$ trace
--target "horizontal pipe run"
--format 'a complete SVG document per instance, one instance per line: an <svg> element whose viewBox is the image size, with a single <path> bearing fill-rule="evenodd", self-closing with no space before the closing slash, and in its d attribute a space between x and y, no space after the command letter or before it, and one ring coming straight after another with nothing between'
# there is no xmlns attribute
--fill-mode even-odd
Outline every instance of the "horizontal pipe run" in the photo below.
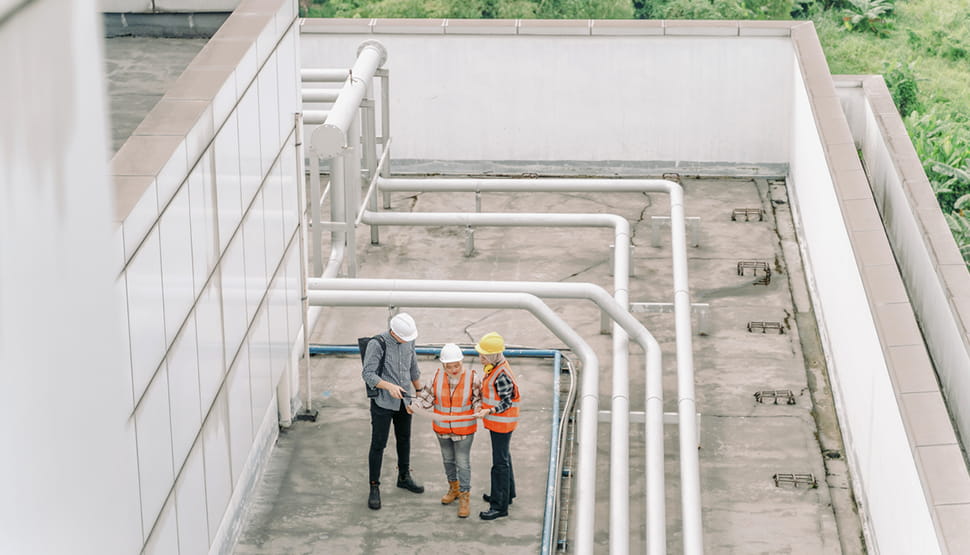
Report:
<svg viewBox="0 0 970 555"><path fill-rule="evenodd" d="M331 111L327 110L304 110L303 113L304 120L303 121L305 125L320 125L326 123L328 117Z"/></svg>
<svg viewBox="0 0 970 555"><path fill-rule="evenodd" d="M635 193L654 192L667 193L671 185L679 186L667 180L611 178L381 178L377 183L381 191L390 192L555 192L572 192Z"/></svg>
<svg viewBox="0 0 970 555"><path fill-rule="evenodd" d="M527 310L542 322L555 335L575 352L583 364L580 410L591 416L581 420L579 441L580 447L577 476L576 552L585 555L593 553L596 477L595 473L599 384L599 364L595 353L584 340L551 309L536 296L523 293L499 293L418 291L414 292L345 290L339 291L324 291L316 290L308 293L310 306L363 306L400 307L404 306L446 308L511 308Z"/></svg>
<svg viewBox="0 0 970 555"><path fill-rule="evenodd" d="M343 82L349 77L349 69L301 69L300 76L303 83L315 82Z"/></svg>
<svg viewBox="0 0 970 555"><path fill-rule="evenodd" d="M590 299L641 345L646 354L646 437L648 532L649 553L665 553L665 519L663 433L663 392L662 355L659 344L646 328L600 286L590 283L546 282L376 279L309 279L306 286L311 290L364 290L387 291L403 290L465 292L489 291L494 292L522 292L548 298ZM624 403L615 410L618 415L629 407ZM629 518L628 514L618 515L621 520ZM580 416L581 422L593 416ZM622 511L623 504L617 509Z"/></svg>
<svg viewBox="0 0 970 555"><path fill-rule="evenodd" d="M551 358L561 351L557 350L536 349L505 349L502 354L508 358ZM359 347L355 345L331 345L311 344L309 347L310 354L359 354ZM441 349L440 347L416 347L415 350L418 355L438 356ZM476 357L480 354L475 350L470 348L462 350L463 355L468 356Z"/></svg>
<svg viewBox="0 0 970 555"><path fill-rule="evenodd" d="M341 89L328 89L314 88L308 89L304 88L301 91L302 102L312 102L333 103L338 97Z"/></svg>

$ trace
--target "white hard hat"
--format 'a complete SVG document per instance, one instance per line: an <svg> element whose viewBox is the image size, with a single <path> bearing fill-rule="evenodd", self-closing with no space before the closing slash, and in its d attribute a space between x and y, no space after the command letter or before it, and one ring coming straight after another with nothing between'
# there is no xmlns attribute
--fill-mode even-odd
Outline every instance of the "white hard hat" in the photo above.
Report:
<svg viewBox="0 0 970 555"><path fill-rule="evenodd" d="M455 344L449 343L444 345L440 352L439 358L442 363L448 363L463 361L463 354L461 348Z"/></svg>
<svg viewBox="0 0 970 555"><path fill-rule="evenodd" d="M402 340L406 342L415 340L418 335L416 324L413 318L408 314L403 312L394 316L390 322L390 329Z"/></svg>

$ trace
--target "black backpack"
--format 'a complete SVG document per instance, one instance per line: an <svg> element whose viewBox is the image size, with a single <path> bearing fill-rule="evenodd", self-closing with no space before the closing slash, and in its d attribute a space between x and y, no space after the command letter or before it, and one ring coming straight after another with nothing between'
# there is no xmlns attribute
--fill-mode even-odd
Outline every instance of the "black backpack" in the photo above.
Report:
<svg viewBox="0 0 970 555"><path fill-rule="evenodd" d="M386 353L386 344L384 340L380 335L369 337L362 337L357 339L362 364L363 364L366 352L366 348L370 341L375 340L380 344L382 351L377 372L378 376L383 379L384 368ZM366 393L368 398L376 398L378 395L378 389L365 384Z"/></svg>

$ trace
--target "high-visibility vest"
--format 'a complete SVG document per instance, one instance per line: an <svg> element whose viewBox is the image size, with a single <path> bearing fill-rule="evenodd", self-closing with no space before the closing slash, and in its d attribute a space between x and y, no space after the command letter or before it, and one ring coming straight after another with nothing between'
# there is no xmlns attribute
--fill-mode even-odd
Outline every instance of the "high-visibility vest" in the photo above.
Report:
<svg viewBox="0 0 970 555"><path fill-rule="evenodd" d="M432 386L434 394L434 414L442 416L466 416L467 418L446 421L442 419L434 418L433 423L433 428L436 433L443 434L468 435L476 433L478 424L472 405L472 388L474 377L471 369L466 369L462 374L454 390L450 390L450 384L447 376L440 368L436 374Z"/></svg>
<svg viewBox="0 0 970 555"><path fill-rule="evenodd" d="M498 405L501 401L497 393L494 382L498 375L502 373L506 374L513 383L513 389L511 406L504 412L486 415L483 419L485 428L489 430L501 433L509 433L516 429L519 416L520 392L507 361L503 361L486 375L482 384L482 408L492 408Z"/></svg>

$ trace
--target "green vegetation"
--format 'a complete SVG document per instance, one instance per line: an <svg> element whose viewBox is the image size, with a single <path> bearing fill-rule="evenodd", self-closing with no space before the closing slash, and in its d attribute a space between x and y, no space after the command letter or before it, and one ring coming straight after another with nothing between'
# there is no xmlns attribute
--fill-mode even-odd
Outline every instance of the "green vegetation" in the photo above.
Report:
<svg viewBox="0 0 970 555"><path fill-rule="evenodd" d="M814 22L832 74L882 74L906 125L942 209L964 257L970 267L970 0L300 0L302 14L309 17L467 18L628 19L800 19Z"/></svg>

